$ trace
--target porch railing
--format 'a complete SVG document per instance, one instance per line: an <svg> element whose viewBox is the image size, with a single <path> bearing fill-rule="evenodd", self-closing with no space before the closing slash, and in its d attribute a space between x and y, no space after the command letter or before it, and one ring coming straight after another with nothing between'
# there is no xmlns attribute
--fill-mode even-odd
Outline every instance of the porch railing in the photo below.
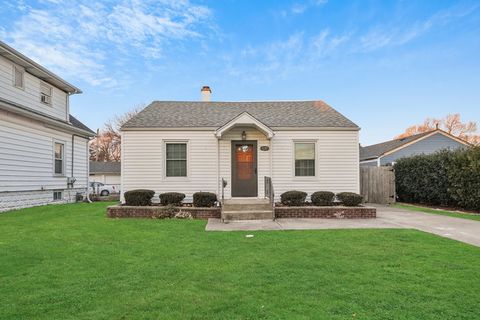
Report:
<svg viewBox="0 0 480 320"><path fill-rule="evenodd" d="M222 190L221 197L221 202L223 208L224 201L224 197L225 187L227 186L227 182L222 176L221 181Z"/></svg>
<svg viewBox="0 0 480 320"><path fill-rule="evenodd" d="M273 208L274 206L274 190L272 181L271 177L266 176L265 175L264 180L265 195L269 200Z"/></svg>

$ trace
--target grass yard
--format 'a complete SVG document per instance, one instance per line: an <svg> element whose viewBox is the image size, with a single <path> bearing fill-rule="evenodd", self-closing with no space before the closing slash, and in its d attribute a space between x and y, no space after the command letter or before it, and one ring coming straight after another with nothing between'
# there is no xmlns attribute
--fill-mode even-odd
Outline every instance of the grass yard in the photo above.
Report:
<svg viewBox="0 0 480 320"><path fill-rule="evenodd" d="M478 319L480 307L480 248L414 230L343 230L240 232L204 232L206 221L186 220L114 220L105 218L106 203L38 207L0 215L0 319L292 319ZM254 238L245 238L245 234L255 234Z"/></svg>
<svg viewBox="0 0 480 320"><path fill-rule="evenodd" d="M406 204L395 204L394 207L402 209L404 209L412 211L417 211L425 213L435 214L449 216L459 218L474 220L480 221L480 214L474 214L462 213L436 209L425 207L417 206Z"/></svg>

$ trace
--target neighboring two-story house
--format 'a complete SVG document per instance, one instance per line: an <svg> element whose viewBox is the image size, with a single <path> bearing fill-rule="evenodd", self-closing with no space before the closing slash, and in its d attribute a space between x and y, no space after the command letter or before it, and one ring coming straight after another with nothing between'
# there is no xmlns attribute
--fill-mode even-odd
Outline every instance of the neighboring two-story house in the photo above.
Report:
<svg viewBox="0 0 480 320"><path fill-rule="evenodd" d="M56 202L72 202L86 194L89 174L88 149L89 140L95 133L69 114L69 96L82 92L80 90L4 43L0 41L0 212L12 209Z"/></svg>

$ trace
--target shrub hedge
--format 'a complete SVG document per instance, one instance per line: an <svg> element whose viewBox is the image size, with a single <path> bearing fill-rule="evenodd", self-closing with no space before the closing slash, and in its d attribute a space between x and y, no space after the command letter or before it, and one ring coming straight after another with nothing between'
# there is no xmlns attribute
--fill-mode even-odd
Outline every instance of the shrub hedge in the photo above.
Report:
<svg viewBox="0 0 480 320"><path fill-rule="evenodd" d="M217 197L215 193L205 192L197 192L193 194L193 205L196 207L210 207L214 206L215 202L217 201Z"/></svg>
<svg viewBox="0 0 480 320"><path fill-rule="evenodd" d="M185 194L181 193L173 192L169 192L167 193L163 193L159 195L160 201L161 204L165 206L168 205L173 205L180 206L182 202L185 197Z"/></svg>
<svg viewBox="0 0 480 320"><path fill-rule="evenodd" d="M146 189L134 189L136 190L131 190L124 193L124 194L126 205L135 206L147 206L151 205L151 200L155 193L155 191Z"/></svg>
<svg viewBox="0 0 480 320"><path fill-rule="evenodd" d="M361 204L363 200L362 196L358 194L350 192L341 192L343 193L339 193L336 195L338 199L343 205L348 206L357 206Z"/></svg>
<svg viewBox="0 0 480 320"><path fill-rule="evenodd" d="M313 205L318 206L329 206L333 204L334 199L335 195L333 192L327 191L317 191L319 192L314 192L311 196L311 201Z"/></svg>
<svg viewBox="0 0 480 320"><path fill-rule="evenodd" d="M433 154L427 155L419 155L398 160L395 165L396 192L399 200L406 202L440 205L458 206L465 209L480 210L480 147L470 148L453 151L449 150L443 150Z"/></svg>
<svg viewBox="0 0 480 320"><path fill-rule="evenodd" d="M281 203L288 206L301 206L305 204L305 200L307 195L307 193L300 191L292 190L294 191L288 191L281 194Z"/></svg>

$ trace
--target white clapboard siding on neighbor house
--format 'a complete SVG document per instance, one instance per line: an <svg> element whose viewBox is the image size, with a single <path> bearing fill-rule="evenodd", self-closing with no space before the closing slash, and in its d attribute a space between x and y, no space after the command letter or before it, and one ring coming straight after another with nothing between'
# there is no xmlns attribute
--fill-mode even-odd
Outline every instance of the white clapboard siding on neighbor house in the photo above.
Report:
<svg viewBox="0 0 480 320"><path fill-rule="evenodd" d="M40 101L40 86L41 80L28 72L24 72L24 88L18 88L13 85L14 75L14 63L0 56L0 97L21 105L60 119L64 121L68 121L67 94L63 91L52 86L52 103L49 105L45 104Z"/></svg>
<svg viewBox="0 0 480 320"><path fill-rule="evenodd" d="M2 111L0 111L0 192L11 192L20 191L24 192L37 191L42 189L54 190L67 188L67 177L72 176L71 168L72 162L72 135L46 127L36 121ZM86 151L87 140L80 137L74 137L74 167L73 176L77 179L73 188L86 188L88 164ZM54 175L54 141L65 143L65 175L60 177Z"/></svg>
<svg viewBox="0 0 480 320"><path fill-rule="evenodd" d="M295 189L310 193L321 190L340 192L344 191L359 192L359 162L358 131L277 131L270 142L261 132L251 128L235 128L225 134L218 143L212 131L123 131L122 136L122 192L143 187L157 191L154 199L158 201L158 194L164 192L181 192L187 195L186 201L191 200L192 194L198 191L220 192L219 182L222 177L226 179L228 184L225 190L225 197L230 199L231 171L231 140L241 140L241 131L246 130L248 140L257 140L258 172L258 197L264 197L264 176L272 176L277 201L282 192ZM188 178L165 178L164 141L188 141ZM295 141L309 141L316 143L316 177L294 177L294 145ZM260 151L260 146L270 146L270 151Z"/></svg>

